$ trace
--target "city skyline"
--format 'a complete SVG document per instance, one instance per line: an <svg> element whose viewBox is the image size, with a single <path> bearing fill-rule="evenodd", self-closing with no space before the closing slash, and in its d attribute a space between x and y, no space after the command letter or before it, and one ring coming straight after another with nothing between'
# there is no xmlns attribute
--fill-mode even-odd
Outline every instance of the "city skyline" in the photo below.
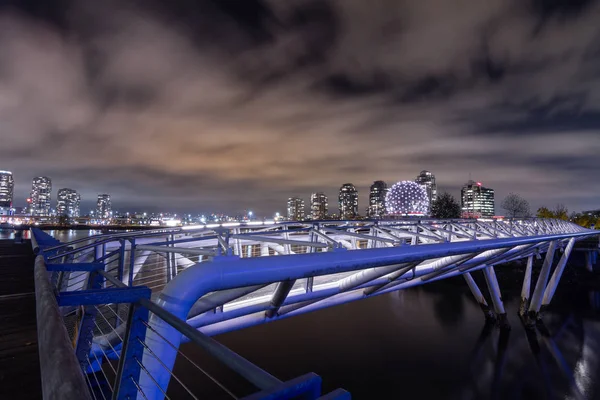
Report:
<svg viewBox="0 0 600 400"><path fill-rule="evenodd" d="M242 215L251 209L260 211L253 211L254 215L260 215L264 218L269 218L276 214L287 215L287 209L284 205L282 208L279 204L272 209L266 209L259 204L246 205L242 208L228 210L200 208L192 209L183 209L169 206L163 207L152 203L144 204L139 203L133 204L119 203L115 209L130 212L138 212L147 211L151 213L173 213L201 215L209 214ZM463 190L466 187L464 183L457 189L458 193L448 190L444 190L445 185L437 186L435 173L423 169L414 181L424 187L428 194L438 195L444 192L448 192L459 202L464 202ZM103 194L96 192L82 201L83 195L77 190L73 190L77 196L77 208L82 216L97 212L98 206L98 199L102 196L108 196L111 210L113 209L111 200L112 194ZM372 199L374 185L382 184L387 185L386 181L378 180L369 185L365 193L361 192L358 185L354 185L358 193L357 215L369 217L369 210ZM41 176L33 178L34 186L37 179L48 179L50 187L49 198L45 200L49 210L58 215L58 204L53 207L58 199L61 190L72 190L74 189L64 189L52 190L53 181L50 177ZM23 204L20 203L17 194L13 194L13 208L31 208L27 201L32 198L33 191L30 186L29 197L24 199ZM305 193L298 196L286 198L299 198L307 204L309 208L304 212L307 217L311 215L311 202L312 194ZM533 210L543 206L551 208L557 205L566 205L571 212L581 212L586 210L569 209L568 204L559 201L555 204L543 203L539 206L534 205ZM6 176L10 176L12 185L16 188L17 182L12 171L0 170ZM429 179L433 179L433 192L426 183ZM495 214L501 216L504 212L496 206ZM315 192L324 195L326 200L329 195L325 191ZM469 182L482 184L470 179L471 174L469 174ZM362 204L366 204L363 211L361 211ZM423 176L429 177L424 181ZM509 189L509 193L516 192ZM486 216L490 216L489 212Z"/></svg>
<svg viewBox="0 0 600 400"><path fill-rule="evenodd" d="M598 2L579 2L575 5L514 5L495 0L489 4L468 0L460 10L441 0L390 3L382 9L357 2L298 2L281 4L255 0L243 2L199 2L193 7L185 2L118 2L66 1L70 7L59 7L57 0L12 3L0 30L4 52L0 116L6 124L0 133L2 169L15 173L15 206L25 199L33 176L51 176L54 186L74 188L82 195L84 209L94 208L93 200L98 193L109 192L118 208L235 211L253 207L258 213L285 212L281 204L293 193L325 192L332 200L342 182L352 182L359 191L359 204L366 205L369 187L374 180L389 182L413 178L423 168L435 172L440 192L448 191L457 197L470 172L494 189L498 200L515 191L529 200L533 208L564 203L573 211L599 208L600 182L597 178L600 119L600 100L594 93L600 79L594 72L600 64L593 25L600 10ZM95 69L90 69L91 53Z"/></svg>

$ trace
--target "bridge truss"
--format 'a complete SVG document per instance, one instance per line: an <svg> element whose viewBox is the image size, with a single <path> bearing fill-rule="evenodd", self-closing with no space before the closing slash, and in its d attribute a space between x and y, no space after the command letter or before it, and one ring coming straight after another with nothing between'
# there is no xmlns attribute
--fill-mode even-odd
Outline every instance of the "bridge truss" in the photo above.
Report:
<svg viewBox="0 0 600 400"><path fill-rule="evenodd" d="M456 276L462 275L487 317L505 321L505 311L494 267L516 260L527 260L522 293L522 313L535 319L542 308L550 303L576 241L599 234L566 221L540 219L498 220L405 220L291 222L279 224L250 223L228 223L142 232L101 235L48 248L55 253L46 258L48 263L102 263L107 284L132 287L145 286L152 290L151 298L155 304L208 336L297 315L319 309ZM152 313L145 336L148 346L143 355L144 365L152 379L140 377L139 387L154 398L161 398L169 383L170 376L165 367L172 369L183 334L162 318ZM115 352L125 333L126 325L114 324L107 334L98 329L93 341L92 354ZM89 283L89 272L66 272L57 277L57 287L63 292L84 290ZM492 304L488 303L472 276L475 271L482 271ZM535 258L545 255L538 281L532 286L531 274ZM560 258L552 270L557 250ZM168 340L172 346L165 346L163 338Z"/></svg>

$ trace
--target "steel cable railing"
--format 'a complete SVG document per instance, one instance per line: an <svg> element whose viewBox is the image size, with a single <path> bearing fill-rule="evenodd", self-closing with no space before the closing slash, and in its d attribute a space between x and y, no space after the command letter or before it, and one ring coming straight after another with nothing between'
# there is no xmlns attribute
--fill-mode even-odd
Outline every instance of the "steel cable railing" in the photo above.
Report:
<svg viewBox="0 0 600 400"><path fill-rule="evenodd" d="M405 222L371 223L332 223L321 232L317 224L304 224L295 232L291 225L261 230L257 236L251 229L235 231L232 235L204 230L198 238L182 232L168 234L164 242L155 241L166 237L164 232L143 236L133 235L105 236L98 242L87 243L74 250L70 244L39 246L47 263L65 324L72 326L69 334L80 362L85 368L85 380L94 398L108 398L134 394L146 398L171 397L163 378L165 373L192 398L199 398L181 376L175 376L173 365L161 358L156 346L170 349L188 361L193 368L213 382L232 398L238 398L222 382L178 349L179 343L163 336L150 321L161 321L175 329L188 340L203 349L261 390L273 390L285 384L232 352L150 301L174 278L188 267L212 258L214 254L236 255L241 258L327 252L343 247L358 250L401 246L437 243L436 257L423 261L418 272L413 268L411 279L426 273L461 272L450 264L438 271L430 265L441 263L448 253L441 252L441 245L454 240L454 249L470 248L466 240L473 240L477 249L494 248L496 240L500 249L534 241L531 237L519 242L514 238L538 233L538 226L520 222L481 224L476 221L456 221L424 225ZM365 295L357 288L364 283L375 285L398 284L398 288L407 287L407 280L391 281L376 270L360 271L345 267L344 272L325 271L305 279L306 275L299 274L282 286L279 281L257 282L255 290L231 296L218 292L227 288L213 288L216 298L227 299L206 309L232 316L245 316L242 306L259 314L266 310L272 313L294 311L287 306L303 307L333 294L348 299ZM564 241L568 231L582 237L590 234L567 224L536 221L543 229L543 233L564 231L556 234L560 240L547 236L544 240ZM85 334L99 338L86 345ZM467 264L463 267L470 271L483 266ZM282 303L291 292L295 303ZM144 338L147 334L153 335L150 343ZM266 304L254 304L264 297ZM255 320L248 313L248 323ZM216 264L208 263L207 268L211 269Z"/></svg>
<svg viewBox="0 0 600 400"><path fill-rule="evenodd" d="M198 371L208 378L233 399L239 399L236 395L217 379L212 375L200 366L162 335L151 327L147 322L143 322L146 328L153 332L166 344L173 349ZM171 369L169 369L151 349L146 343L140 341L148 353L156 359L159 364L177 381L190 397L198 400L198 398L191 390L188 386L183 383L181 379L176 376Z"/></svg>
<svg viewBox="0 0 600 400"><path fill-rule="evenodd" d="M175 374L164 362L158 358L152 349L140 336L130 337L129 330L133 329L131 323L131 304L127 304L130 315L127 320L119 314L122 312L114 308L122 306L118 301L110 301L102 304L94 304L79 308L73 313L85 314L81 317L84 321L86 313L93 311L93 332L105 336L112 333L118 337L125 347L121 349L108 341L106 349L100 346L83 356L85 381L89 387L91 396L95 399L109 399L119 395L119 380L123 373L121 369L125 361L123 352L133 339L168 372L173 379L191 398L198 399L199 397L183 379ZM87 283L80 291L84 297L88 288L99 285L101 289L109 291L123 289L135 291L135 287L129 288L116 278L113 273L115 268L105 267L94 272L78 272L76 283L87 278ZM239 398L217 378L177 348L177 353L183 357L191 366L217 385L225 394L234 399ZM137 303L138 309L147 307L152 310L151 315L170 320L175 317L164 312L149 301L142 298ZM131 358L139 368L140 377L147 376L150 381L158 385L157 381L150 370L145 364L147 360L139 355ZM127 376L126 380L132 383L141 398L149 398L139 380ZM248 368L258 369L228 350L229 357L238 358L237 364L242 363ZM160 386L156 389L167 399L172 398L164 387ZM143 327L149 331L154 331L146 320L142 319ZM200 342L200 346L215 346L210 338L207 342ZM175 345L161 336L164 344L174 349ZM178 323L195 332L194 328L179 320ZM124 336L119 330L119 326L126 326L127 331ZM98 275L104 278L106 282L98 281ZM272 378L275 384L281 384L281 382ZM266 372L260 372L266 376L271 377ZM118 363L120 367L116 368L114 363ZM76 291L70 295L79 295ZM219 354L222 349L212 355ZM104 261L111 262L106 257ZM187 336L194 337L187 332Z"/></svg>

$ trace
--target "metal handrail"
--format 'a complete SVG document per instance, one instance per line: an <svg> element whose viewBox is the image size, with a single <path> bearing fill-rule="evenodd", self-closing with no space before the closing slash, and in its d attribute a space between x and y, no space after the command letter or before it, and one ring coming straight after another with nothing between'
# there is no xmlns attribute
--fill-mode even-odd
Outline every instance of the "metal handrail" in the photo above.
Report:
<svg viewBox="0 0 600 400"><path fill-rule="evenodd" d="M166 322L221 362L257 387L263 390L269 389L282 383L283 382L270 374L234 352L215 340L200 332L190 325L151 301L144 299L140 299L139 303Z"/></svg>
<svg viewBox="0 0 600 400"><path fill-rule="evenodd" d="M53 288L48 279L48 273L43 256L37 256L34 269L35 284L37 331L40 367L43 399L52 400L92 400L80 366L74 352L57 303Z"/></svg>
<svg viewBox="0 0 600 400"><path fill-rule="evenodd" d="M176 233L181 231L181 226L176 228L162 228L158 229L146 230L138 232L117 232L94 235L93 238L112 238L133 237L146 236L159 235L167 233ZM50 251L54 250L70 245L83 242L90 240L90 237L86 237L84 238L76 239L70 242L62 243L59 245L47 248L46 251ZM95 242L92 244L100 244Z"/></svg>
<svg viewBox="0 0 600 400"><path fill-rule="evenodd" d="M528 223L532 228L513 229L512 225L518 225L508 221L502 225L508 237L498 237L495 224L477 224L470 226L465 225L461 230L473 230L473 241L453 241L442 233L438 234L439 243L432 244L421 250L413 246L400 249L372 246L357 257L346 252L328 252L322 255L290 254L283 264L280 259L259 259L232 257L219 258L218 262L194 266L184 271L185 275L169 284L161 296L158 305L150 300L150 289L145 286L128 286L120 279L103 270L95 271L116 288L100 287L102 280L99 276L89 292L83 292L80 296L108 296L112 293L134 293L141 288L146 291L144 296L130 297L126 300L122 297L112 297L102 304L130 303L130 321L121 325L114 323L113 332L126 328L128 332L140 332L140 320L148 329L142 327L148 336L143 357L140 359L140 349L127 350L130 343L129 334L124 335L121 360L134 360L150 377L146 378L137 372L127 372L141 379L134 386L151 389L158 396L165 393L172 369L182 335L203 349L263 391L280 390L282 382L268 373L209 337L206 333L199 332L192 321L188 324L185 320L197 299L211 291L221 291L220 312L226 299L242 297L240 289L252 284L256 288L275 282L287 282L287 286L279 284L270 302L263 306L252 308L258 318L287 317L293 311L303 307L304 312L322 297L341 293L343 301L364 296L361 291L350 292L367 282L377 288L377 293L396 290L405 283L395 282L381 276L396 270L400 261L417 263L429 258L449 257L441 262L427 264L412 274L426 280L437 280L443 274L449 276L478 268L488 268L484 262L492 265L499 255L488 251L513 248L507 253L513 257L521 250L529 252L530 248L522 249L524 245L549 241L558 242L567 238L574 242L576 238L599 234L582 228L567 226L559 221L542 222L546 234L538 235L537 223ZM312 232L315 225L330 233L375 240L382 239L361 232L379 227L386 229L396 226L396 231L409 229L413 234L422 236L438 226L434 223L423 224L423 233L418 229L413 229L410 224L419 225L413 220L407 224L383 221L387 224L374 224L352 221L352 225L341 221L333 223L290 223L260 232L240 226L215 228L217 238L234 239L239 243L245 239L257 239L267 242L274 238L269 234L282 235L283 239L276 238L277 243L292 244L298 242L310 247L314 244L312 234L310 242L289 240L286 235L301 231ZM88 244L74 251L83 251L120 239L120 250L112 251L101 257L96 251L96 261L102 261L120 252L119 267L124 268L126 241L123 237L131 239L131 249L150 250L157 252L206 252L207 249L182 248L174 247L173 235L182 229L171 230L135 233L130 232L102 235L99 241ZM299 279L341 272L351 272L364 269L337 282L337 287L325 292L319 289L312 298L306 297L302 303L298 298L281 308L295 281ZM63 248L47 235L38 233L42 251ZM143 243L153 241L152 236L171 235L165 246L153 246ZM68 301L79 294L65 292L60 295L61 304L69 305ZM481 256L477 264L462 263L459 256L467 254L466 259ZM154 343L157 338L162 338L171 348L156 348ZM47 270L65 268L66 264L48 264ZM495 312L499 315L504 314L503 305L494 303ZM133 271L135 252L131 250L129 272ZM172 268L176 258L168 256L167 271ZM134 239L141 236L151 238L139 240L144 244L137 243ZM66 256L66 252L59 255L52 254L48 259ZM494 291L493 300L497 301L500 295ZM81 269L90 263L76 263ZM154 389L149 385L153 382L158 388ZM491 276L494 267L491 271L483 271ZM447 225L449 221L444 221L442 229ZM39 246L34 238L33 246ZM148 312L153 314L148 321ZM252 323L253 317L245 322ZM140 314L134 318L134 312ZM112 350L117 353L109 341Z"/></svg>
<svg viewBox="0 0 600 400"><path fill-rule="evenodd" d="M65 292L58 294L48 278L48 269L53 271L72 270L66 265L46 264L46 250L57 241L40 231L35 234L40 242L41 255L36 258L36 287L38 328L44 399L89 400L95 392L94 381L100 385L95 372L100 371L107 380L108 389L113 399L131 398L131 382L125 386L129 379L143 398L146 387L141 383L142 376L139 371L143 370L155 384L159 385L133 345L136 340L150 353L154 350L140 339L140 323L156 333L147 319L149 312L197 345L231 370L251 383L263 393L284 394L290 393L307 394L313 399L320 395L320 378L313 373L287 382L283 382L190 325L151 301L149 289L144 286L130 287L101 268L102 263L94 264L94 274L98 274L115 287L100 288L102 279L91 278L88 290L79 293ZM83 347L83 353L79 353L79 343L76 357L59 310L59 305L91 305L109 327L111 324L95 304L130 304L128 322L112 329L115 333L121 326L126 329L117 370L111 367L116 376L113 386L102 368L101 356L93 351L87 355L88 348ZM188 388L176 377L167 363L157 360L195 398ZM90 263L73 263L73 267L85 270L92 268ZM93 314L86 314L97 327L104 335ZM229 393L228 389L209 375L212 380ZM137 363L137 372L131 366L131 359ZM158 390L166 397L166 390L158 386ZM117 350L111 345L112 352L117 355ZM101 350L107 360L111 357ZM168 340L164 339L168 345L173 346ZM33 246L38 246L36 238ZM118 318L117 312L110 309Z"/></svg>
<svg viewBox="0 0 600 400"><path fill-rule="evenodd" d="M226 347L215 340L200 332L193 327L169 312L149 300L141 299L138 303L159 317L200 347L216 358L225 365L234 371L261 390L270 389L279 385L283 382L239 355ZM126 285L101 269L97 272L117 287L128 287Z"/></svg>
<svg viewBox="0 0 600 400"><path fill-rule="evenodd" d="M281 227L282 228L291 225L308 225L317 224L334 225L355 224L365 228L371 226L367 224L375 226L385 223L384 226L394 226L399 225L403 227L417 225L422 222L433 223L437 222L442 223L470 223L477 222L477 219L458 219L414 218L398 218L396 219L376 219L354 220L325 220L303 221L296 221L274 222L271 224L264 223L260 225L253 225L241 222L240 224L234 227L221 226L221 224L213 228L207 228L210 224L203 224L199 225L194 229L183 229L186 227L166 228L161 228L139 232L126 232L110 233L95 235L94 238L118 238L129 237L158 236L163 234L184 233L189 233L196 230L209 229L207 230L219 229L263 227L266 225ZM49 247L45 250L50 251L89 240L89 236L52 247ZM522 221L533 221L538 220L543 221L549 219L532 217L533 218L505 218L501 221L509 222ZM309 228L301 228L293 231L300 231ZM88 246L92 247L93 243Z"/></svg>

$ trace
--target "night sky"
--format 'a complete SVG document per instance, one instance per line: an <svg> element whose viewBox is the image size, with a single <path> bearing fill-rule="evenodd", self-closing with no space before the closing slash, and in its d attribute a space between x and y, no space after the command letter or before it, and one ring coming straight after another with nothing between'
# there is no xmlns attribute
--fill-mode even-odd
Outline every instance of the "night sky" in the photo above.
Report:
<svg viewBox="0 0 600 400"><path fill-rule="evenodd" d="M510 190L530 200L532 208L564 202L572 212L600 207L600 1L523 0L376 0L298 1L88 0L0 1L0 169L13 170L16 182L15 205L24 205L34 176L45 175L53 178L53 207L57 188L69 187L80 191L88 208L97 193L111 193L115 209L234 212L249 208L262 215L284 210L287 197L297 195L308 201L311 191L325 191L335 212L339 187L346 182L354 182L360 193L359 210L364 213L369 186L374 180L395 181L414 178L423 168L435 173L440 188L458 196L459 188L471 177L496 190L497 205Z"/></svg>

